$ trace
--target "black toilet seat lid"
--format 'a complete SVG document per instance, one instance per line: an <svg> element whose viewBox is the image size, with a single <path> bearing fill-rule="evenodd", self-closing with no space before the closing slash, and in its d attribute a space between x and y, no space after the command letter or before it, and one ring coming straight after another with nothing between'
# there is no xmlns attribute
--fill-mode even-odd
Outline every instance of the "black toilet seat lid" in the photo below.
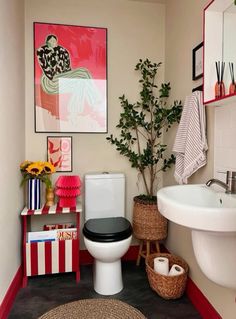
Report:
<svg viewBox="0 0 236 319"><path fill-rule="evenodd" d="M89 220L84 224L83 233L86 238L93 241L100 242L111 242L120 241L125 239L129 237L132 233L132 227L130 223L126 218L122 217L112 217L108 218L101 218L91 219Z"/></svg>

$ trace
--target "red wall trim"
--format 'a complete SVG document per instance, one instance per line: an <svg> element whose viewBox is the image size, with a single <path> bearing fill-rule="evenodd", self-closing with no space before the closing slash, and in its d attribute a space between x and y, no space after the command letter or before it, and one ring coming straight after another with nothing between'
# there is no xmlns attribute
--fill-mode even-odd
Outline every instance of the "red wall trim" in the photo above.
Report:
<svg viewBox="0 0 236 319"><path fill-rule="evenodd" d="M223 319L213 307L208 300L200 290L190 278L188 278L186 290L186 294L203 319ZM9 287L0 307L0 319L7 319L8 315L10 311L16 296L22 284L23 270L23 266L20 266L10 286ZM136 261L138 254L139 246L131 246L128 251L123 257L122 260L129 261ZM93 263L93 258L87 250L80 250L80 264L84 265ZM169 252L164 246L160 246L162 251Z"/></svg>
<svg viewBox="0 0 236 319"><path fill-rule="evenodd" d="M122 258L122 260L127 261L134 261L137 259L139 248L139 246L130 246L129 250L128 251ZM89 253L87 250L80 250L80 264L84 265L88 264L92 264L93 262L93 258Z"/></svg>
<svg viewBox="0 0 236 319"><path fill-rule="evenodd" d="M80 263L81 265L85 265L92 264L94 259L89 253L87 250L80 250L79 252L80 258L79 256Z"/></svg>
<svg viewBox="0 0 236 319"><path fill-rule="evenodd" d="M14 301L17 294L20 289L22 284L23 270L23 266L20 266L8 289L4 298L0 306L0 319L7 319L8 316Z"/></svg>
<svg viewBox="0 0 236 319"><path fill-rule="evenodd" d="M186 293L191 302L202 317L204 319L223 319L213 307L208 300L196 285L192 280L188 277L186 289ZM161 245L161 251L165 252L166 253L170 253L168 249L164 246Z"/></svg>
<svg viewBox="0 0 236 319"><path fill-rule="evenodd" d="M202 317L204 319L210 319L208 318L215 319L222 319L222 318L219 314L213 307L208 300L200 290L190 278L188 278L186 290L187 295L190 300L194 306L198 311Z"/></svg>
<svg viewBox="0 0 236 319"><path fill-rule="evenodd" d="M127 261L136 261L137 257L138 257L139 247L140 246L130 246L130 247L128 251L122 258L122 260Z"/></svg>

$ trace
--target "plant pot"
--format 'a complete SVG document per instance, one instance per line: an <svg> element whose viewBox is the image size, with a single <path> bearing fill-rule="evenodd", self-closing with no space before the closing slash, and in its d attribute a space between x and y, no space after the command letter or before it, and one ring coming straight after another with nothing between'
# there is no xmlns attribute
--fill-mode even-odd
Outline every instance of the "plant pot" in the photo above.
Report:
<svg viewBox="0 0 236 319"><path fill-rule="evenodd" d="M157 205L156 196L154 200L147 200L140 196L134 197L133 216L133 230L134 234L137 239L146 240L161 240L167 238L167 219L161 215L158 209Z"/></svg>
<svg viewBox="0 0 236 319"><path fill-rule="evenodd" d="M27 183L27 208L31 210L41 209L41 180L36 178L34 179L29 179Z"/></svg>

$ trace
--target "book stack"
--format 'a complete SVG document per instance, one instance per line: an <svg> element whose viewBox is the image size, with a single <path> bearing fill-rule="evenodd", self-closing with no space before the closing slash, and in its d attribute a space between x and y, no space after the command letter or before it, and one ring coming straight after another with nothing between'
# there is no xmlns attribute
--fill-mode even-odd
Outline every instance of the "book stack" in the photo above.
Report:
<svg viewBox="0 0 236 319"><path fill-rule="evenodd" d="M61 176L57 179L56 184L56 194L59 198L59 206L62 207L76 207L76 197L80 195L80 193L81 181L79 176Z"/></svg>
<svg viewBox="0 0 236 319"><path fill-rule="evenodd" d="M49 231L47 230L61 229L66 228L66 229L70 228L74 228L75 227L73 223L64 223L60 224L48 224L44 225L44 226L43 230L46 231L44 230Z"/></svg>
<svg viewBox="0 0 236 319"><path fill-rule="evenodd" d="M58 241L56 240L66 240L77 239L77 229L75 228L66 228L62 229L57 229L46 231L28 232L27 235L27 241L28 243L37 242Z"/></svg>

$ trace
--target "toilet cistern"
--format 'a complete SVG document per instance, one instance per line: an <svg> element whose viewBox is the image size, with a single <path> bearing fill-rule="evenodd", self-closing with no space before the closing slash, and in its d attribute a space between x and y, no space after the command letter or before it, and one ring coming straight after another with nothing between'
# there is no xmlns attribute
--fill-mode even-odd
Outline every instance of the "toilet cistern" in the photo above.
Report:
<svg viewBox="0 0 236 319"><path fill-rule="evenodd" d="M227 171L226 174L226 183L223 182L217 179L211 179L206 182L206 185L209 187L214 184L216 184L224 188L226 193L229 194L236 194L236 172L234 171Z"/></svg>

